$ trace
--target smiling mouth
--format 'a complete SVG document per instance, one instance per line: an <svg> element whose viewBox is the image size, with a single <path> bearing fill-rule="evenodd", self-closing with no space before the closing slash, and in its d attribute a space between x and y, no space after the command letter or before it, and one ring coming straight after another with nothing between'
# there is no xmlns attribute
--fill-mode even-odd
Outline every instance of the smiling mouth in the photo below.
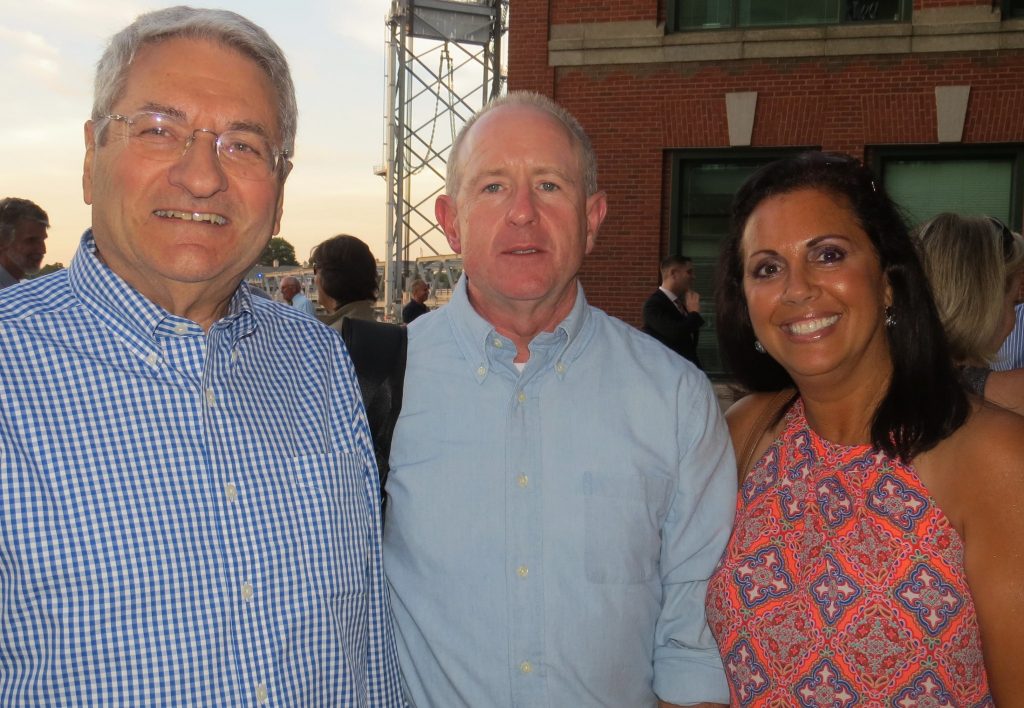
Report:
<svg viewBox="0 0 1024 708"><path fill-rule="evenodd" d="M839 319L839 315L806 320L786 325L784 328L792 334L801 335L808 335L816 333L836 323Z"/></svg>
<svg viewBox="0 0 1024 708"><path fill-rule="evenodd" d="M511 254L516 255L527 255L534 254L538 252L538 250L534 248L529 248L525 249L519 249L510 251Z"/></svg>
<svg viewBox="0 0 1024 708"><path fill-rule="evenodd" d="M187 212L172 210L157 210L153 212L157 217L182 220L187 221L206 222L216 226L222 226L228 223L227 219L219 214L195 212Z"/></svg>

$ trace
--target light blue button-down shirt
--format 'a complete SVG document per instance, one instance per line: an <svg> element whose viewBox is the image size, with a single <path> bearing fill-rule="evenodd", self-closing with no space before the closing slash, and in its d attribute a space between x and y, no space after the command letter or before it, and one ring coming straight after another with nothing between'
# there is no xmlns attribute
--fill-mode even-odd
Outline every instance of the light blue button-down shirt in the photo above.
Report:
<svg viewBox="0 0 1024 708"><path fill-rule="evenodd" d="M539 334L530 345L531 356L521 375L513 363L515 346L478 315L468 301L463 278L448 305L410 324L408 362L402 413L394 435L384 538L385 567L392 590L400 658L410 694L420 708L580 707L637 708L655 705L658 696L671 702L729 701L722 665L703 613L706 585L730 533L736 489L735 463L727 431L706 375L656 341L587 304L580 288L572 313L553 332Z"/></svg>
<svg viewBox="0 0 1024 708"><path fill-rule="evenodd" d="M172 315L144 298L98 261L89 231L68 270L0 292L0 670L0 705L253 706L400 706L400 680L381 566L376 469L368 432L348 358L335 332L288 307L250 298L244 285L236 292L227 314L205 333L196 323Z"/></svg>
<svg viewBox="0 0 1024 708"><path fill-rule="evenodd" d="M1024 367L1024 303L1015 307L1015 327L1002 345L996 356L992 369L996 371L1006 371Z"/></svg>

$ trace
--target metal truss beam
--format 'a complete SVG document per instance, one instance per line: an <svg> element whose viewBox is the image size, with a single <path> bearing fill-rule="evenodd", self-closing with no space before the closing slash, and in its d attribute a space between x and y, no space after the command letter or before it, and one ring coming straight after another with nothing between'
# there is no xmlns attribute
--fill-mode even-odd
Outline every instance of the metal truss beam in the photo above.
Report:
<svg viewBox="0 0 1024 708"><path fill-rule="evenodd" d="M416 255L439 255L450 250L433 214L434 198L443 191L447 160L455 135L468 118L493 96L503 92L505 78L501 68L502 40L507 28L508 0L393 0L388 19L389 38L388 45L385 141L385 165L377 171L386 179L388 187L384 298L387 316L398 320L402 297Z"/></svg>

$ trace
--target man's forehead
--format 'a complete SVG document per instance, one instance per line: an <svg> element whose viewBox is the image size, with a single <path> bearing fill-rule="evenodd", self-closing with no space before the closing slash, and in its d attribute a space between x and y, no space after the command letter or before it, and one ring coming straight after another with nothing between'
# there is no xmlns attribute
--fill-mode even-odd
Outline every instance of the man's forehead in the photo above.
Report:
<svg viewBox="0 0 1024 708"><path fill-rule="evenodd" d="M237 70L236 66L222 71L206 62L196 61L191 55L198 53L220 53L253 69L266 88L268 100L265 106L260 105L257 92L250 88L246 93L247 100L241 103L237 115L226 116L228 122L215 128L222 130L233 129L251 130L270 138L280 130L277 106L278 102L277 87L261 63L242 50L216 38L199 38L179 36L147 43L138 50L125 75L124 85L114 103L122 113L159 112L189 122L196 119L195 112L202 110L207 102L205 95L218 95L217 85L202 86L198 81L223 78L224 85L238 85L239 79L226 75ZM155 92L176 85L184 84L189 90L181 97L161 95ZM193 91L187 80L193 73L198 83ZM254 83L246 82L246 86L253 87ZM167 80L177 76L177 82Z"/></svg>

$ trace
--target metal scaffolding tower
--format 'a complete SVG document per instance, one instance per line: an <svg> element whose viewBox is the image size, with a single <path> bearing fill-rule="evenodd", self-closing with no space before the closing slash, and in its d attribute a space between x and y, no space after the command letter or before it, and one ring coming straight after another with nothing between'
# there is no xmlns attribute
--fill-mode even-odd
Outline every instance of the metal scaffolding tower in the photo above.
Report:
<svg viewBox="0 0 1024 708"><path fill-rule="evenodd" d="M422 255L435 255L451 251L433 216L434 198L443 191L447 157L459 127L492 97L503 91L504 77L501 67L501 41L507 27L508 0L393 0L387 22L389 30L386 97L385 164L376 171L386 179L388 187L384 301L387 315L397 322L410 262L416 258L411 249L417 247Z"/></svg>

